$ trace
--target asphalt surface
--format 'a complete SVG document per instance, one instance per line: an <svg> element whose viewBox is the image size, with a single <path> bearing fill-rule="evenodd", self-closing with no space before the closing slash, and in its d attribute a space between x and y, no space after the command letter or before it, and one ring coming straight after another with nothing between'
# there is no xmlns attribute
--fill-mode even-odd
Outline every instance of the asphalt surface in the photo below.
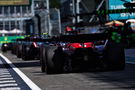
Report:
<svg viewBox="0 0 135 90"><path fill-rule="evenodd" d="M27 76L38 86L43 90L102 90L100 89L105 90L135 90L135 65L133 64L126 64L126 66L125 70L119 71L105 71L87 72L76 72L59 74L49 75L45 74L47 73L42 73L40 67L40 61L38 60L33 60L25 61L21 59L18 58L14 55L9 52L5 53L2 54L4 55L17 67ZM135 49L127 49L125 53L126 55L126 62L131 60L128 58L133 57L131 58L135 60Z"/></svg>
<svg viewBox="0 0 135 90"><path fill-rule="evenodd" d="M4 59L0 57L0 90L30 90L30 88L28 86L20 77L13 69L14 68L12 68L6 63Z"/></svg>

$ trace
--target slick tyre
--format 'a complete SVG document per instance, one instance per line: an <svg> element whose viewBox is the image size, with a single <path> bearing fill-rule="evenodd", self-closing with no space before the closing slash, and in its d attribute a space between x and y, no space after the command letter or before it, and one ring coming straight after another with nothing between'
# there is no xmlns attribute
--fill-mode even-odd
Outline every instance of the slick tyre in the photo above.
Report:
<svg viewBox="0 0 135 90"><path fill-rule="evenodd" d="M125 67L125 59L124 46L121 44L110 42L109 42L106 49L105 54L106 59L105 60L107 64L107 68L113 70L123 70Z"/></svg>
<svg viewBox="0 0 135 90"><path fill-rule="evenodd" d="M49 74L62 73L63 71L63 67L64 59L63 61L64 57L63 52L61 47L55 46L49 46L51 47L47 47L46 57L47 55L46 60L46 73Z"/></svg>
<svg viewBox="0 0 135 90"><path fill-rule="evenodd" d="M21 58L22 50L22 45L18 45L16 54L18 58Z"/></svg>
<svg viewBox="0 0 135 90"><path fill-rule="evenodd" d="M41 67L41 71L44 72L45 72L46 64L45 65L46 55L46 51L45 47L42 47L42 51L40 48L41 52L40 50L40 57Z"/></svg>
<svg viewBox="0 0 135 90"><path fill-rule="evenodd" d="M6 46L5 45L7 44L3 43L1 48L2 52L6 52L7 50Z"/></svg>
<svg viewBox="0 0 135 90"><path fill-rule="evenodd" d="M22 59L25 60L29 60L29 53L27 52L29 52L28 48L29 50L29 47L25 45L23 45L22 48Z"/></svg>

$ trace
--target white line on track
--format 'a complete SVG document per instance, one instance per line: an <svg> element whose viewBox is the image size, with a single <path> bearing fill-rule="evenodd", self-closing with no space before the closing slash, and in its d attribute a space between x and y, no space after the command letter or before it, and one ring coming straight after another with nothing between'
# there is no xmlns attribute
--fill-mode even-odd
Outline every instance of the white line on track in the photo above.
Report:
<svg viewBox="0 0 135 90"><path fill-rule="evenodd" d="M7 77L3 78L0 78L0 81L5 80L13 80L13 78L11 77L7 78Z"/></svg>
<svg viewBox="0 0 135 90"><path fill-rule="evenodd" d="M8 80L6 81L0 81L0 84L5 83L16 83L16 81L14 80Z"/></svg>
<svg viewBox="0 0 135 90"><path fill-rule="evenodd" d="M12 63L9 59L0 53L0 56L5 60L7 64L9 64L12 68L23 80L32 90L42 90L34 83L22 72L14 65Z"/></svg>
<svg viewBox="0 0 135 90"><path fill-rule="evenodd" d="M0 78L7 77L11 77L11 75L2 75L4 76L0 76Z"/></svg>
<svg viewBox="0 0 135 90"><path fill-rule="evenodd" d="M18 84L2 84L1 86L0 84L0 88L3 87L8 87L6 86L10 87L8 86L12 87L10 86L14 87L12 86L18 86Z"/></svg>
<svg viewBox="0 0 135 90"><path fill-rule="evenodd" d="M5 73L1 72L0 75L10 75L9 71L8 73Z"/></svg>
<svg viewBox="0 0 135 90"><path fill-rule="evenodd" d="M21 90L21 89L17 87L14 87L10 88L1 88L0 90Z"/></svg>

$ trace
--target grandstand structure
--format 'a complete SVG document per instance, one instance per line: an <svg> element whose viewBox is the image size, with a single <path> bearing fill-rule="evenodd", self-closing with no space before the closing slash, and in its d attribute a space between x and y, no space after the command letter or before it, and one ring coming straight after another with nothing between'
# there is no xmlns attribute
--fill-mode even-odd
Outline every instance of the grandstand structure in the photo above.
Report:
<svg viewBox="0 0 135 90"><path fill-rule="evenodd" d="M9 31L15 29L17 29L23 31L25 34L24 27L24 21L27 20L31 19L35 14L35 10L38 9L44 8L44 1L46 0L0 0L0 30L4 30Z"/></svg>

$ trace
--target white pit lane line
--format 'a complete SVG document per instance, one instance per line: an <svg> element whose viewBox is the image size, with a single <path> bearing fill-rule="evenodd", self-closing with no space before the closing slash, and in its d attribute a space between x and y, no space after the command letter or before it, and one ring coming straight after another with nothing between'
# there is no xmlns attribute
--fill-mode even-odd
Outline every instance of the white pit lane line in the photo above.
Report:
<svg viewBox="0 0 135 90"><path fill-rule="evenodd" d="M33 82L22 72L13 64L12 63L9 59L0 53L0 56L5 60L7 64L9 64L12 69L18 74L29 87L33 90L42 90Z"/></svg>

